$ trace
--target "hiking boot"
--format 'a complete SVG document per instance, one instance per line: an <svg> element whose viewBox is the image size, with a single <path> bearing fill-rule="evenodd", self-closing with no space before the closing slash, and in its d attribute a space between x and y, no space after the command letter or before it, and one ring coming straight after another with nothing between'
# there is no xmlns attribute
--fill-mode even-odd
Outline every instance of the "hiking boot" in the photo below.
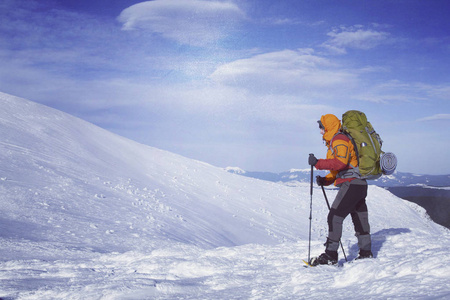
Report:
<svg viewBox="0 0 450 300"><path fill-rule="evenodd" d="M337 251L332 251L326 250L324 254L323 252L320 256L311 258L310 262L308 263L312 266L323 265L332 265L337 264L338 260L338 256Z"/></svg>
<svg viewBox="0 0 450 300"><path fill-rule="evenodd" d="M356 260L360 259L373 258L373 254L372 253L370 250L360 250L358 257L354 260Z"/></svg>

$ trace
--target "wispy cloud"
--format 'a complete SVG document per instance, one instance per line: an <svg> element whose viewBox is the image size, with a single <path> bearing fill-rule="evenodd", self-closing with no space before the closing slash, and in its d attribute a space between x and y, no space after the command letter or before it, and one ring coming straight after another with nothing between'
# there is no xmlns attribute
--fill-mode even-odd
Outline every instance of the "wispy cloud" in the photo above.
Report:
<svg viewBox="0 0 450 300"><path fill-rule="evenodd" d="M433 121L446 120L450 120L450 114L437 114L430 116L419 119L417 121L421 122L428 121Z"/></svg>
<svg viewBox="0 0 450 300"><path fill-rule="evenodd" d="M393 80L375 84L366 88L359 93L354 95L353 98L376 103L381 103L402 102L406 103L447 100L450 100L450 86L426 84L418 82L405 82L397 80Z"/></svg>
<svg viewBox="0 0 450 300"><path fill-rule="evenodd" d="M345 54L348 48L361 49L365 50L373 48L377 46L387 40L390 35L388 32L373 30L375 29L365 29L361 26L355 26L351 27L343 27L332 31L327 34L330 38L329 40L322 44L322 46L337 54Z"/></svg>
<svg viewBox="0 0 450 300"><path fill-rule="evenodd" d="M272 18L267 18L261 21L261 23L266 24L279 26L288 25L301 25L305 24L305 22L299 19L288 18L284 18L270 17Z"/></svg>
<svg viewBox="0 0 450 300"><path fill-rule="evenodd" d="M159 34L165 38L184 44L198 46L203 46L216 41L228 35L230 30L240 21L245 18L244 12L236 5L230 2L209 1L201 0L157 0L139 3L128 8L121 12L118 19L123 25L124 30L140 29Z"/></svg>

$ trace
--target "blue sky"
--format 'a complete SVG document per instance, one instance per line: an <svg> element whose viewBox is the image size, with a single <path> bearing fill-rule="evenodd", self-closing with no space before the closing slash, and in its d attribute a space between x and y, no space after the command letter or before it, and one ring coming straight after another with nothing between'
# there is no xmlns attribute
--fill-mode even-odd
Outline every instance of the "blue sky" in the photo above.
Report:
<svg viewBox="0 0 450 300"><path fill-rule="evenodd" d="M293 168L307 168L308 153L324 158L326 152L316 122L323 114L332 113L340 117L346 110L355 109L364 111L384 141L383 150L395 152L399 160L398 171L426 174L449 174L450 122L450 4L447 0L413 1L362 1L241 0L237 1L175 0L136 1L126 0L69 1L33 0L1 0L0 9L0 91L41 103L64 111L139 142L223 167L236 166L252 171L283 171Z"/></svg>

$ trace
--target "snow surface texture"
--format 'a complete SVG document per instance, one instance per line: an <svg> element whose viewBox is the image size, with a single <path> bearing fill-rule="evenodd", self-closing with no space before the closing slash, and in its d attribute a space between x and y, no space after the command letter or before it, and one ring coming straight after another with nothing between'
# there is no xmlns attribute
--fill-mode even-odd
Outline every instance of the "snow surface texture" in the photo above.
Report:
<svg viewBox="0 0 450 300"><path fill-rule="evenodd" d="M369 188L368 203L373 240L374 259L346 263L340 254L340 267L332 266L305 268L302 260L308 257L310 196L308 183L290 186L239 176L213 166L131 141L64 113L26 100L0 93L0 160L0 299L194 299L321 299L332 297L336 299L417 298L450 298L450 231L430 221L422 208L394 196L386 190L373 186ZM328 211L321 189L314 188L311 255L322 253L327 233L326 216ZM347 218L344 224L343 246L350 261L356 257L358 250L351 220ZM328 198L333 200L336 190L327 190Z"/></svg>

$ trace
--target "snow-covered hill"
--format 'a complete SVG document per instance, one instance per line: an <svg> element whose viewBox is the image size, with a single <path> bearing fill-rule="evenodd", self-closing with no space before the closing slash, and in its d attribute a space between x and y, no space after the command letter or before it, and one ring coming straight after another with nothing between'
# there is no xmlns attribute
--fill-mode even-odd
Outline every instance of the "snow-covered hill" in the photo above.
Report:
<svg viewBox="0 0 450 300"><path fill-rule="evenodd" d="M375 259L346 264L341 255L341 267L304 268L301 259L307 258L310 197L308 184L289 186L231 174L223 169L131 141L64 113L23 99L0 93L0 213L0 298L19 299L297 299L349 298L440 297L450 296L449 281L450 277L449 230L428 220L422 208L398 198L378 187L370 187L368 201L373 237ZM321 190L314 188L311 254L320 254L326 237L326 207ZM358 252L350 220L345 221L343 242L348 258L353 259ZM327 190L328 196L331 200L337 191Z"/></svg>

